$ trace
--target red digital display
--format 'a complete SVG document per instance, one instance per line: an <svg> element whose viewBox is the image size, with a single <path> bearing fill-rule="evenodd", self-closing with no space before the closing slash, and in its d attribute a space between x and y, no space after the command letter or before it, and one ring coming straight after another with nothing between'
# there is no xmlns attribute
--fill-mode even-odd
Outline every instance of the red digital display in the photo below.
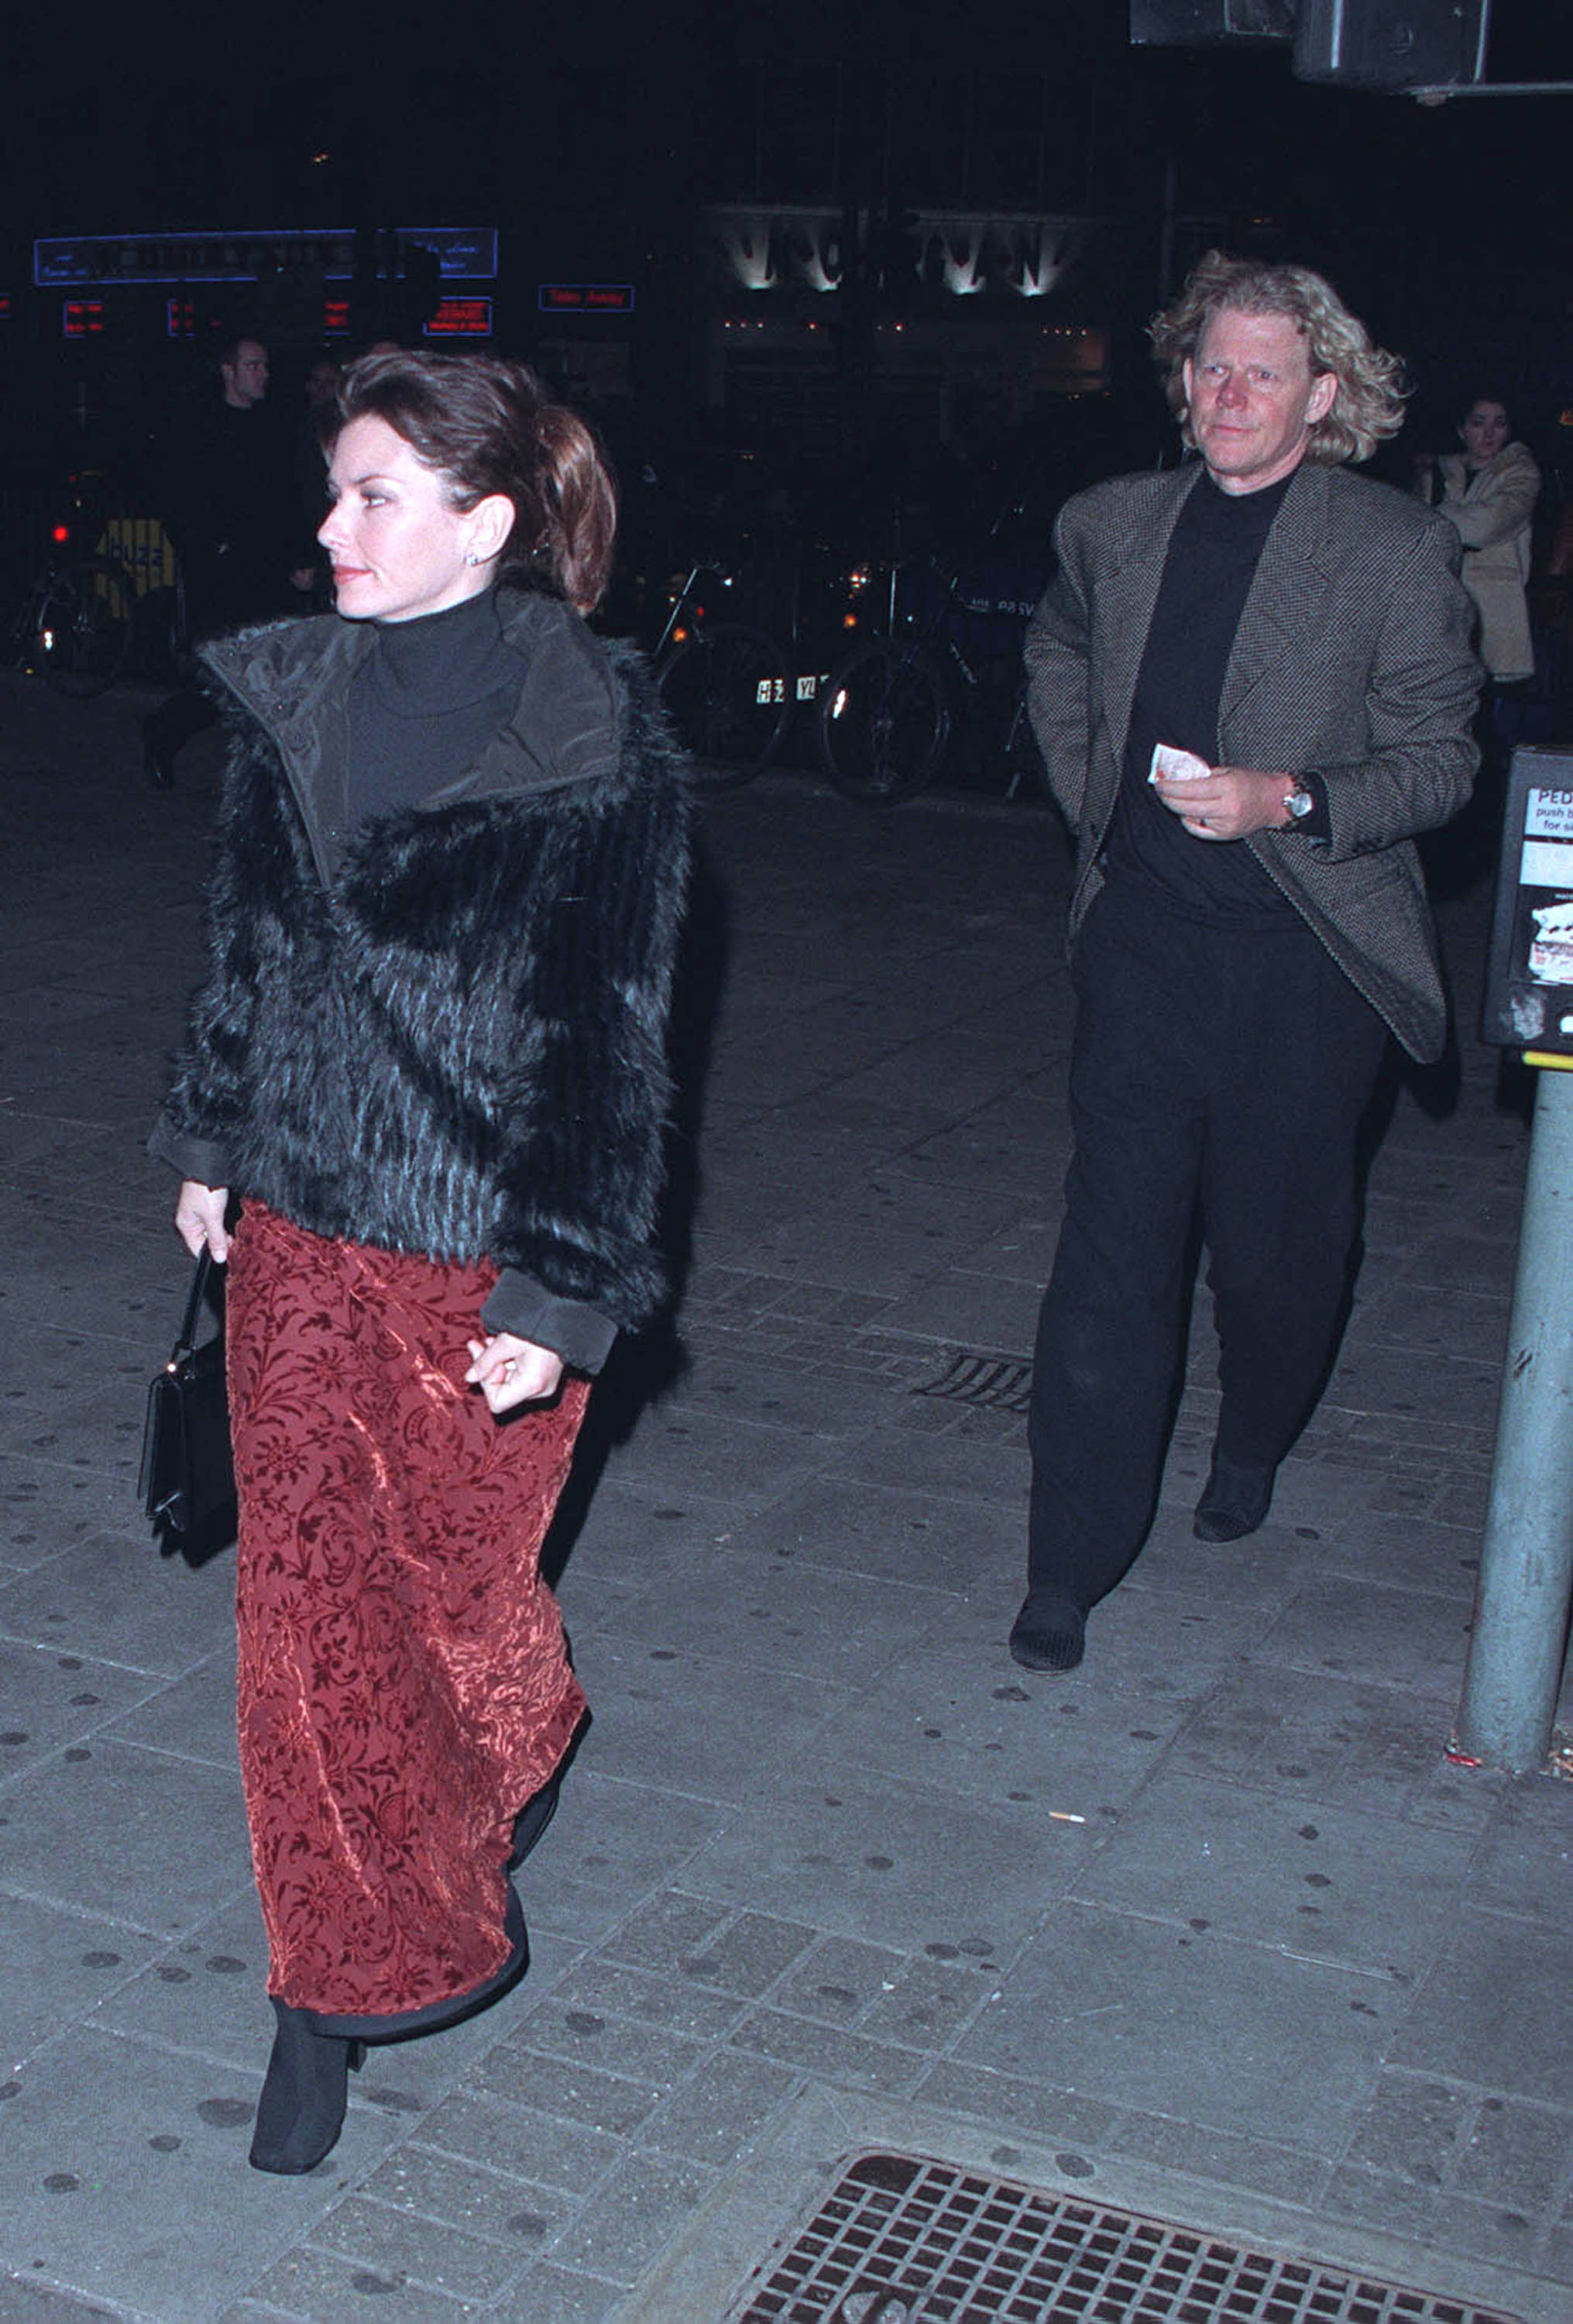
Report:
<svg viewBox="0 0 1573 2324"><path fill-rule="evenodd" d="M492 300L488 297L443 297L432 316L423 326L423 335L428 337L489 337L492 328Z"/></svg>
<svg viewBox="0 0 1573 2324"><path fill-rule="evenodd" d="M81 339L103 334L105 326L103 301L98 300L70 299L62 301L62 334L68 339Z"/></svg>
<svg viewBox="0 0 1573 2324"><path fill-rule="evenodd" d="M325 299L323 313L324 335L329 337L343 337L348 335L350 328L350 302L346 297L331 296Z"/></svg>
<svg viewBox="0 0 1573 2324"><path fill-rule="evenodd" d="M635 296L633 286L628 284L552 283L538 286L538 304L540 312L593 312L629 314L634 310Z"/></svg>
<svg viewBox="0 0 1573 2324"><path fill-rule="evenodd" d="M166 300L166 334L172 338L189 338L197 336L196 303L190 297L176 296Z"/></svg>

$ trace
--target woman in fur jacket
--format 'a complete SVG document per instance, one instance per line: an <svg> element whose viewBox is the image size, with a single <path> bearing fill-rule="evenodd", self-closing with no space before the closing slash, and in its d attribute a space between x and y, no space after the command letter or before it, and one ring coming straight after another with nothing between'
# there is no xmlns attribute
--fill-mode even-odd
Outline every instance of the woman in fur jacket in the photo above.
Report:
<svg viewBox="0 0 1573 2324"><path fill-rule="evenodd" d="M227 1361L238 1492L239 1744L277 2026L250 2159L262 2171L305 2172L336 2144L362 2043L400 2039L468 2015L523 1972L526 1932L510 1875L551 1815L560 1766L586 1709L538 1561L595 1373L619 1330L644 1323L664 1292L653 1237L665 1115L667 1010L687 866L683 776L639 657L595 639L584 621L607 586L615 513L612 484L589 431L522 366L488 356L368 356L345 374L321 539L332 562L336 613L240 632L206 654L233 729L204 978L152 1148L181 1176L175 1222L189 1250L227 1262Z"/></svg>

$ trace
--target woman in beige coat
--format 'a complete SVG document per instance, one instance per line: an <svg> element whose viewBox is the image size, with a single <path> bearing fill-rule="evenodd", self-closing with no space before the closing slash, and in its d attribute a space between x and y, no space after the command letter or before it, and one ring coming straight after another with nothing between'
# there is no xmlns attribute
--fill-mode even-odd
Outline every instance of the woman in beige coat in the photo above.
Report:
<svg viewBox="0 0 1573 2324"><path fill-rule="evenodd" d="M1419 464L1427 498L1432 497L1433 469L1441 481L1437 505L1456 527L1464 549L1461 578L1479 610L1479 651L1494 685L1510 684L1533 677L1534 664L1525 590L1530 570L1532 525L1541 484L1540 472L1527 447L1513 439L1509 411L1495 397L1482 395L1473 401L1458 429L1464 450Z"/></svg>

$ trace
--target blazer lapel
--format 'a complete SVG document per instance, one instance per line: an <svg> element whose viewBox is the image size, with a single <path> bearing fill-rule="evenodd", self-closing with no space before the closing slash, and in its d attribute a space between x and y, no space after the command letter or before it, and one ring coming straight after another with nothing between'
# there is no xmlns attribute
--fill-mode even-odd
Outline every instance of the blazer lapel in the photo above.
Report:
<svg viewBox="0 0 1573 2324"><path fill-rule="evenodd" d="M1135 691L1163 576L1170 540L1182 508L1201 473L1200 462L1189 462L1164 483L1167 488L1140 508L1115 547L1116 562L1111 572L1099 582L1099 607L1103 706L1117 768L1123 764Z"/></svg>
<svg viewBox="0 0 1573 2324"><path fill-rule="evenodd" d="M1305 460L1290 486L1265 546L1242 613L1220 693L1219 718L1221 748L1224 730L1253 691L1301 641L1307 628L1319 620L1331 576L1321 556L1328 531L1327 470Z"/></svg>

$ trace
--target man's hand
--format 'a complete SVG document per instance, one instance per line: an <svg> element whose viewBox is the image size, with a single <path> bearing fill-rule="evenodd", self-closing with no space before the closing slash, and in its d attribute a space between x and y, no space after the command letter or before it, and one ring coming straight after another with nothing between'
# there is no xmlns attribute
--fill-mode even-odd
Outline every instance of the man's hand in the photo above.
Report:
<svg viewBox="0 0 1573 2324"><path fill-rule="evenodd" d="M1260 830L1287 828L1293 821L1284 803L1299 780L1292 774L1219 766L1206 777L1185 779L1157 778L1151 786L1161 803L1181 819L1187 832L1204 841L1235 841Z"/></svg>
<svg viewBox="0 0 1573 2324"><path fill-rule="evenodd" d="M484 1341L467 1342L473 1361L465 1376L466 1381L480 1388L492 1412L498 1416L524 1402L544 1400L555 1394L564 1373L563 1360L555 1352L506 1333L498 1333Z"/></svg>
<svg viewBox="0 0 1573 2324"><path fill-rule="evenodd" d="M180 1185L173 1223L193 1258L199 1256L205 1244L216 1263L222 1264L228 1256L229 1240L224 1224L228 1198L227 1188L212 1188L195 1181L184 1181Z"/></svg>

